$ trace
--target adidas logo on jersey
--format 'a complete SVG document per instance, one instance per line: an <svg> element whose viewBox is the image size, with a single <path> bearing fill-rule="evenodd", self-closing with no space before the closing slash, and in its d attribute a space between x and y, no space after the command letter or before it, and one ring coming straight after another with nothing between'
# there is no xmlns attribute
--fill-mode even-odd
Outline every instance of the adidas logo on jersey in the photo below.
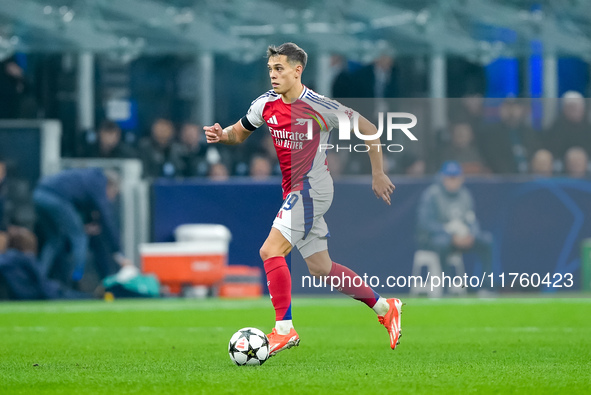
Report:
<svg viewBox="0 0 591 395"><path fill-rule="evenodd" d="M278 123L275 115L273 115L266 121L268 124L272 124L277 125Z"/></svg>

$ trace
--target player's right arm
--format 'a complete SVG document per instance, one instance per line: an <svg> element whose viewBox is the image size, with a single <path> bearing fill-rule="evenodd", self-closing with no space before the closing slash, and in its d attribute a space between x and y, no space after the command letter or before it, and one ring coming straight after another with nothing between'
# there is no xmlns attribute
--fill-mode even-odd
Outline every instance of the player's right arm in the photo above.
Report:
<svg viewBox="0 0 591 395"><path fill-rule="evenodd" d="M206 126L204 127L207 143L220 143L230 145L234 145L242 143L252 132L243 127L240 120L233 125L222 129L218 122L211 126Z"/></svg>
<svg viewBox="0 0 591 395"><path fill-rule="evenodd" d="M239 144L246 140L252 132L264 123L263 114L263 109L270 93L267 93L262 95L251 103L250 107L246 115L233 125L222 129L220 125L217 123L212 126L208 126L204 127L206 138L208 143L221 143L229 145L234 145Z"/></svg>

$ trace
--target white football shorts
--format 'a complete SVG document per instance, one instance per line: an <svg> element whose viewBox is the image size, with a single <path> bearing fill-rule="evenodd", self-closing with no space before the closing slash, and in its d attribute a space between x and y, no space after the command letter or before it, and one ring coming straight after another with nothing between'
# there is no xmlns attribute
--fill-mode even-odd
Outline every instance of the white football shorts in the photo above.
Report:
<svg viewBox="0 0 591 395"><path fill-rule="evenodd" d="M324 215L330 207L333 199L333 193L326 194L311 198L308 191L294 191L289 194L284 201L273 223L273 227L279 230L282 234L293 246L297 247L303 257L306 258L317 252L327 250L327 239L330 235L327 224L324 219Z"/></svg>

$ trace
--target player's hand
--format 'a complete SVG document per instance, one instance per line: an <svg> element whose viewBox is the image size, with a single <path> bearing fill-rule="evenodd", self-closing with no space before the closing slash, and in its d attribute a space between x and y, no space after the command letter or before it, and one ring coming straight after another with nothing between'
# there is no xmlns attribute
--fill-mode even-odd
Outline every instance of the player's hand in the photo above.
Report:
<svg viewBox="0 0 591 395"><path fill-rule="evenodd" d="M219 123L216 123L212 126L206 126L204 127L206 138L207 143L217 143L221 141L223 130Z"/></svg>
<svg viewBox="0 0 591 395"><path fill-rule="evenodd" d="M380 174L374 174L372 178L372 188L377 198L381 198L383 200L389 205L391 205L391 200L390 196L394 191L395 187L389 178L384 172Z"/></svg>

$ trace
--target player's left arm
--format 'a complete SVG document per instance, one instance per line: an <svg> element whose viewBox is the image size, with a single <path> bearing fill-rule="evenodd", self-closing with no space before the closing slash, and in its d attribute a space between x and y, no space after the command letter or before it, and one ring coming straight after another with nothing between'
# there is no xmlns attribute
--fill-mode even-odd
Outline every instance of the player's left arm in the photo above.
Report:
<svg viewBox="0 0 591 395"><path fill-rule="evenodd" d="M389 177L385 174L383 166L383 157L380 139L379 138L372 140L365 140L365 143L370 147L368 152L370 159L372 171L372 188L376 196L384 200L389 206L391 203L391 195L395 188ZM362 116L360 114L358 123L361 134L368 135L373 135L377 133L377 129L375 125Z"/></svg>

